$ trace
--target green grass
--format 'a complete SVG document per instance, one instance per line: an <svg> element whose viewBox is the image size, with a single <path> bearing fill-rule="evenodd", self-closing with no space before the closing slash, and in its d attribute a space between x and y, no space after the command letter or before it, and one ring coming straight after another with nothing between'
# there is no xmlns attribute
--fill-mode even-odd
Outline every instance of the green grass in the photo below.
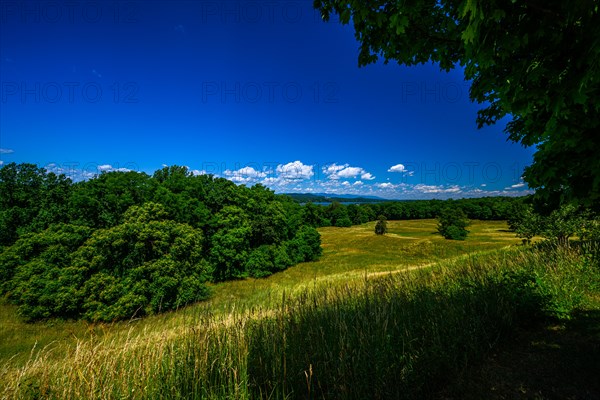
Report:
<svg viewBox="0 0 600 400"><path fill-rule="evenodd" d="M508 232L505 221L474 221L470 228L471 233L465 242L445 240L436 232L436 220L411 220L407 221L388 221L388 235L378 236L374 234L375 222L349 228L320 228L324 253L319 261L301 264L265 279L249 279L222 283L212 286L213 295L210 301L177 312L151 317L135 323L99 324L55 320L31 324L23 322L16 314L16 306L0 305L0 362L22 366L30 357L31 353L50 345L55 348L58 357L62 345L73 345L79 340L102 337L107 333L112 334L133 331L139 332L155 324L172 327L178 326L186 319L207 308L213 313L226 313L235 308L267 307L280 301L283 292L297 293L322 281L333 282L344 282L383 272L392 272L427 265L437 261L466 254L471 252L495 249L520 243L513 233Z"/></svg>
<svg viewBox="0 0 600 400"><path fill-rule="evenodd" d="M213 312L228 312L235 307L251 308L259 306L266 307L279 301L283 292L297 293L324 280L330 282L344 282L384 272L402 271L408 268L421 267L437 261L478 251L495 249L521 242L512 233L508 232L506 223L502 221L473 221L469 237L463 242L444 240L436 231L436 220L414 220L410 221L388 221L389 234L384 236L373 235L375 222L349 228L321 228L324 255L318 262L304 263L265 279L250 279L212 285L213 295L210 301L173 313L167 313L134 323L95 324L54 320L32 324L24 323L16 314L16 306L0 305L0 363L9 363L13 365L23 365L30 357L33 348L35 352L49 345L59 349L63 344L72 345L79 339L103 337L105 333L143 331L146 325L178 326L185 319L196 314L197 309L209 308Z"/></svg>
<svg viewBox="0 0 600 400"><path fill-rule="evenodd" d="M14 315L14 308L3 307L0 335L2 363L0 369L0 396L23 398L412 398L434 396L467 369L480 362L520 324L547 317L568 320L574 310L599 307L594 301L600 288L598 273L585 258L572 251L538 251L512 245L519 243L502 222L473 222L469 238L463 242L447 241L435 234L435 221L389 221L389 236L374 236L374 223L350 228L321 228L324 252L321 261L302 264L265 279L251 279L213 285L213 299L175 312L130 322L110 325L90 325L78 322L22 323ZM44 350L30 352L37 339L37 349L47 346Z"/></svg>
<svg viewBox="0 0 600 400"><path fill-rule="evenodd" d="M327 227L319 229L322 237L323 255L319 261L301 264L264 279L249 279L242 281L226 282L215 286L211 306L229 308L233 302L249 306L263 305L279 300L283 291L298 292L321 281L346 281L350 279L361 279L366 276L388 272L402 271L411 268L427 266L435 262L476 252L498 249L507 246L521 243L509 230L505 221L473 221L470 234L466 241L451 241L443 239L436 231L436 220L410 220L408 221L388 221L388 234L384 236L374 235L374 222L348 228Z"/></svg>

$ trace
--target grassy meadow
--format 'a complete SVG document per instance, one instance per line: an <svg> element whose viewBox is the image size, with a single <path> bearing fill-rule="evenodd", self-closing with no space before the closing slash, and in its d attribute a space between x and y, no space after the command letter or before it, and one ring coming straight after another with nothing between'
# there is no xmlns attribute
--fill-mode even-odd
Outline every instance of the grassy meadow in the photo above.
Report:
<svg viewBox="0 0 600 400"><path fill-rule="evenodd" d="M568 320L573 310L600 309L598 269L588 258L570 250L535 250L516 245L520 242L502 221L473 221L467 241L448 241L435 234L436 220L388 221L388 235L374 236L374 222L349 228L321 228L323 255L318 262L304 263L264 279L249 279L212 285L212 299L174 312L133 321L110 324L90 324L82 322L52 321L27 324L20 321L13 306L2 305L0 319L0 396L8 398L339 398L419 398L436 396L469 367L482 361L519 326L547 317Z"/></svg>
<svg viewBox="0 0 600 400"><path fill-rule="evenodd" d="M54 347L64 344L72 345L80 339L101 337L108 333L136 331L143 331L148 324L160 323L161 325L177 327L185 320L209 309L211 313L227 313L236 308L269 307L278 304L284 291L288 293L298 293L315 286L316 282L345 282L370 276L424 267L441 260L481 251L496 249L521 242L508 229L504 221L473 221L468 239L463 242L446 240L436 233L436 220L388 221L388 234L384 236L373 235L375 222L348 228L327 227L321 229L323 255L319 261L301 264L264 279L248 279L240 281L230 281L214 285L212 298L207 302L190 307L175 313L171 312L132 323L119 323L110 325L54 320L30 324L22 322L16 312L16 306L0 304L0 361L22 366L29 358L32 350L36 351L50 344Z"/></svg>

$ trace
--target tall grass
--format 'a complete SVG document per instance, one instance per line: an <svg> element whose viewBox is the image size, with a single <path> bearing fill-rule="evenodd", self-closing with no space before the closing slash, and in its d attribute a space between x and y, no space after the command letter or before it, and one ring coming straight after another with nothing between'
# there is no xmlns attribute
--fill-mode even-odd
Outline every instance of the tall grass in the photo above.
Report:
<svg viewBox="0 0 600 400"><path fill-rule="evenodd" d="M112 336L77 342L60 362L51 362L51 348L35 353L26 365L18 368L5 366L1 372L2 396L6 398L88 398L101 399L124 398L140 399L151 398L217 399L282 398L373 399L433 397L445 384L457 376L469 365L482 359L518 325L542 318L568 318L573 310L584 306L600 289L600 273L597 266L574 250L512 248L479 255L468 255L421 270L347 282L325 281L294 295L284 294L276 304L212 315L207 311L200 311L181 326L162 329L159 324L123 338Z"/></svg>
<svg viewBox="0 0 600 400"><path fill-rule="evenodd" d="M250 279L224 282L211 285L212 296L210 300L173 312L147 317L139 321L111 324L89 324L82 321L66 321L52 320L31 324L25 323L18 317L15 306L0 303L0 364L7 362L15 366L22 366L27 360L31 349L36 342L38 350L52 343L54 357L60 359L63 353L59 347L76 344L75 339L89 338L106 335L110 337L133 328L132 335L136 335L147 326L151 331L170 329L188 324L189 317L208 308L216 314L230 313L232 306L249 308L259 306L267 308L279 303L284 290L293 297L320 282L360 280L366 275L372 276L418 268L449 258L475 252L486 251L520 243L508 229L505 221L473 221L470 235L465 242L448 241L435 233L436 220L418 220L414 221L388 221L389 234L381 237L374 234L374 223L348 228L320 228L324 253L319 261L300 264L265 279Z"/></svg>

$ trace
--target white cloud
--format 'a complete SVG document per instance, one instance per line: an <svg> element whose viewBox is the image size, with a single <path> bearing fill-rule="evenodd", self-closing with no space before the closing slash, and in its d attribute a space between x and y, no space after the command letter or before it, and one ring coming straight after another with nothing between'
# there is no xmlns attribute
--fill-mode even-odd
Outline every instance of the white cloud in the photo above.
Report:
<svg viewBox="0 0 600 400"><path fill-rule="evenodd" d="M230 180L237 183L251 183L256 181L267 176L268 175L264 172L259 171L250 166L246 166L237 170L226 170L222 173Z"/></svg>
<svg viewBox="0 0 600 400"><path fill-rule="evenodd" d="M384 182L386 183L380 183L376 184L376 186L382 189L395 189L396 187L397 186L389 182Z"/></svg>
<svg viewBox="0 0 600 400"><path fill-rule="evenodd" d="M236 176L232 176L228 178L230 181L237 183L249 183L253 181L253 179L237 175Z"/></svg>
<svg viewBox="0 0 600 400"><path fill-rule="evenodd" d="M127 168L115 168L111 165L107 164L103 165L99 165L97 168L98 171L105 172L130 172L131 170Z"/></svg>
<svg viewBox="0 0 600 400"><path fill-rule="evenodd" d="M344 179L355 178L359 176L363 179L367 180L371 180L375 178L372 174L366 171L360 167L354 167L347 164L339 165L335 163L324 167L323 166L322 170L327 177L332 180Z"/></svg>
<svg viewBox="0 0 600 400"><path fill-rule="evenodd" d="M348 164L342 165L338 165L334 163L334 164L329 165L322 168L322 171L327 175L331 175L335 174L339 171L344 169L344 168L348 167Z"/></svg>
<svg viewBox="0 0 600 400"><path fill-rule="evenodd" d="M368 180L373 180L376 178L370 173L366 172L361 175L361 179Z"/></svg>
<svg viewBox="0 0 600 400"><path fill-rule="evenodd" d="M357 186L362 186L365 184L361 181L357 181L352 185Z"/></svg>
<svg viewBox="0 0 600 400"><path fill-rule="evenodd" d="M364 173L364 169L357 167L348 167L341 170L338 172L338 176L344 178L350 178L355 177Z"/></svg>
<svg viewBox="0 0 600 400"><path fill-rule="evenodd" d="M0 160L0 166L4 164L4 161Z"/></svg>
<svg viewBox="0 0 600 400"><path fill-rule="evenodd" d="M399 173L403 175L404 176L412 176L414 175L414 171L410 171L406 169L405 165L401 164L397 164L393 166L391 166L388 170L388 172L395 173Z"/></svg>
<svg viewBox="0 0 600 400"><path fill-rule="evenodd" d="M448 187L432 185L418 184L414 186L414 190L421 193L434 194L441 194L458 193L462 192L462 189L456 185Z"/></svg>
<svg viewBox="0 0 600 400"><path fill-rule="evenodd" d="M255 170L253 167L247 166L234 171L230 170L225 170L224 173L227 176L236 176L250 178L263 178L267 176L267 174L263 172Z"/></svg>
<svg viewBox="0 0 600 400"><path fill-rule="evenodd" d="M488 185L484 183L479 186L483 187L486 187Z"/></svg>
<svg viewBox="0 0 600 400"><path fill-rule="evenodd" d="M514 184L510 186L505 187L504 190L510 190L523 188L527 185L523 182L519 182L519 183Z"/></svg>
<svg viewBox="0 0 600 400"><path fill-rule="evenodd" d="M191 171L192 175L197 176L202 175L206 175L208 174L207 171L203 170L199 170L196 169L192 170Z"/></svg>
<svg viewBox="0 0 600 400"><path fill-rule="evenodd" d="M398 164L393 166L388 169L388 172L400 173L404 173L408 172L403 164Z"/></svg>
<svg viewBox="0 0 600 400"><path fill-rule="evenodd" d="M14 153L14 150L10 149L8 149L0 148L0 154L9 154Z"/></svg>
<svg viewBox="0 0 600 400"><path fill-rule="evenodd" d="M283 179L290 180L301 180L310 179L314 174L312 165L306 165L299 161L295 161L284 165L281 164L277 166L276 171L279 177Z"/></svg>
<svg viewBox="0 0 600 400"><path fill-rule="evenodd" d="M266 177L262 182L265 186L278 185L282 182L279 178L271 177Z"/></svg>

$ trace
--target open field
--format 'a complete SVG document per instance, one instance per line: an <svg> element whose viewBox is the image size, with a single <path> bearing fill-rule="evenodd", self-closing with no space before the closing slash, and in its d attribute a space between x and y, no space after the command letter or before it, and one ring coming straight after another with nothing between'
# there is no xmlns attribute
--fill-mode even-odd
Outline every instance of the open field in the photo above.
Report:
<svg viewBox="0 0 600 400"><path fill-rule="evenodd" d="M323 255L319 261L300 264L265 279L250 279L242 281L226 282L216 286L213 297L209 302L217 308L224 307L226 311L234 301L250 306L263 305L274 299L279 302L283 290L290 292L299 292L321 280L331 282L338 281L345 282L387 272L396 272L418 267L423 267L444 259L462 256L470 253L496 249L520 243L519 239L509 232L505 221L474 221L469 228L471 232L466 241L448 241L436 233L436 220L411 220L407 221L388 221L388 234L384 236L374 235L374 222L348 228L327 227L319 229L322 239Z"/></svg>
<svg viewBox="0 0 600 400"><path fill-rule="evenodd" d="M320 261L301 264L267 278L228 282L213 286L212 299L181 310L126 323L90 325L82 322L53 322L25 324L16 319L13 307L3 306L0 327L1 355L0 396L23 398L330 398L420 398L442 393L449 398L468 389L476 399L487 393L485 371L468 372L480 380L465 380L465 367L475 368L523 322L532 323L547 314L568 319L573 309L600 309L598 272L583 258L569 251L540 252L514 245L521 242L507 231L505 222L473 222L469 239L463 242L447 241L435 234L435 220L389 221L389 234L381 238L373 234L374 223L348 228L321 228L324 253ZM519 385L516 377L509 385Z"/></svg>
<svg viewBox="0 0 600 400"><path fill-rule="evenodd" d="M496 249L521 242L508 229L505 221L474 221L470 228L471 233L465 242L445 240L436 232L436 220L388 221L388 234L384 236L373 235L375 222L348 228L325 227L319 230L322 236L323 255L319 261L301 264L264 279L249 279L241 281L230 281L212 286L213 297L208 301L174 313L167 313L131 323L119 323L111 325L53 320L31 324L22 322L16 314L16 307L9 305L0 305L0 362L8 362L15 365L21 365L28 359L34 346L38 350L48 345L74 344L79 339L101 336L118 332L143 331L147 324L159 323L165 327L180 327L182 322L199 312L204 313L207 307L212 313L229 312L233 308L250 308L258 306L268 307L272 303L278 304L284 290L289 294L300 292L308 287L313 287L319 282L345 282L383 273L394 272L423 267L438 261L471 253Z"/></svg>

